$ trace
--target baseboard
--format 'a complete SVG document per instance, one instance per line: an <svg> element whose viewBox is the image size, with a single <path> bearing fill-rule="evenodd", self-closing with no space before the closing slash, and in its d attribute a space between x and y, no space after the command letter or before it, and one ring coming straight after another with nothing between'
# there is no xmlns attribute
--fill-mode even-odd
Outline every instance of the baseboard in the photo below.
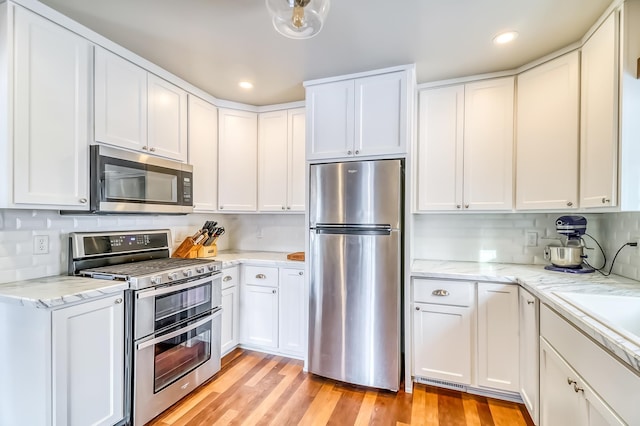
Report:
<svg viewBox="0 0 640 426"><path fill-rule="evenodd" d="M521 396L517 393L492 389L474 387L469 385L452 382L444 380L414 376L413 379L414 382L458 391L481 396L518 403L523 403Z"/></svg>

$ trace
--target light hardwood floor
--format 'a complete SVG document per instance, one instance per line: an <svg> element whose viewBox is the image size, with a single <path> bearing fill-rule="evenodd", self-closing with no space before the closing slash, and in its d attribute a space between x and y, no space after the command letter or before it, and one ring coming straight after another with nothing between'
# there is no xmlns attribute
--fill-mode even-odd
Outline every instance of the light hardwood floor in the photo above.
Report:
<svg viewBox="0 0 640 426"><path fill-rule="evenodd" d="M223 359L221 371L210 381L151 422L148 426L245 425L429 425L439 426L472 425L516 426L532 424L524 406L423 385L415 385L413 393L380 391L345 384L302 372L302 361L237 349Z"/></svg>

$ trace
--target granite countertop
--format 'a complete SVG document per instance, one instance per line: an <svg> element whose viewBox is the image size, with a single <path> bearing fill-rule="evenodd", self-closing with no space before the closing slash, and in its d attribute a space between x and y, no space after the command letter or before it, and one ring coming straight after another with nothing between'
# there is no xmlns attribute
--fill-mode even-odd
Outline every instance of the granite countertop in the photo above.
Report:
<svg viewBox="0 0 640 426"><path fill-rule="evenodd" d="M225 268L243 263L247 263L268 266L295 268L303 269L305 264L303 261L295 261L286 259L288 253L280 252L266 252L252 251L230 250L226 250L218 253L218 254L214 259L222 262L222 267Z"/></svg>
<svg viewBox="0 0 640 426"><path fill-rule="evenodd" d="M544 303L559 313L566 319L640 374L640 347L595 319L554 294L558 292L586 293L640 297L640 282L615 275L605 277L598 273L584 274L570 274L545 270L543 265L525 265L425 260L416 260L412 263L411 276L416 277L468 280L518 284L539 298Z"/></svg>
<svg viewBox="0 0 640 426"><path fill-rule="evenodd" d="M54 308L63 305L120 292L129 288L128 282L122 281L111 281L72 276L60 275L16 282L4 283L0 284L0 302L21 305L26 307L41 308Z"/></svg>

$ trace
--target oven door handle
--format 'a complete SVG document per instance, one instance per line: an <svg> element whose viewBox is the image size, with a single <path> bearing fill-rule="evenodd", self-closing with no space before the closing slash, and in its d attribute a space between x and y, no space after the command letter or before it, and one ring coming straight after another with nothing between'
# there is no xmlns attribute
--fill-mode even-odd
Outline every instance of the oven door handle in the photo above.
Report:
<svg viewBox="0 0 640 426"><path fill-rule="evenodd" d="M187 327L177 330L167 334L162 335L150 340L137 344L136 347L137 350L141 350L156 344L183 334L211 321L215 318L222 315L222 309L219 309L212 314L192 324Z"/></svg>
<svg viewBox="0 0 640 426"><path fill-rule="evenodd" d="M137 292L136 297L138 299L142 299L166 294L198 286L214 280L216 278L213 276L209 276L204 278L193 281L187 283L164 287L154 290L142 290Z"/></svg>

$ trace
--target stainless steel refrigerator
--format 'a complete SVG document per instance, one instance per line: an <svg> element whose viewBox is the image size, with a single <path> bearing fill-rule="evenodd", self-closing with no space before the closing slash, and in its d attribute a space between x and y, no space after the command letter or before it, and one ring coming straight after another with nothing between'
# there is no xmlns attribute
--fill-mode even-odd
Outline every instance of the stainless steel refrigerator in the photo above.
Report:
<svg viewBox="0 0 640 426"><path fill-rule="evenodd" d="M355 384L398 391L400 382L400 358L402 239L404 172L402 159L318 164L310 165L310 282L309 371L318 375Z"/></svg>

